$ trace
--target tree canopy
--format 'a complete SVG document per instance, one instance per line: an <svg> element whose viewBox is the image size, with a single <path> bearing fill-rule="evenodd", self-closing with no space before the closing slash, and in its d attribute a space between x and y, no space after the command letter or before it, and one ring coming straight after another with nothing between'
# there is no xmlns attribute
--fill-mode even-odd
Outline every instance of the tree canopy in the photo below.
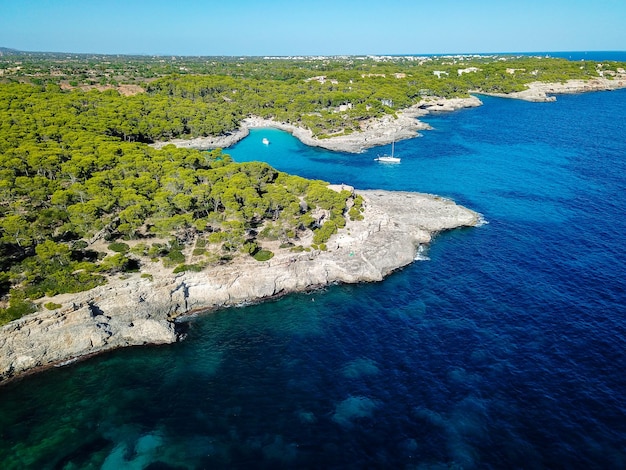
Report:
<svg viewBox="0 0 626 470"><path fill-rule="evenodd" d="M322 226L312 214L315 210L325 211L333 218L343 218L349 194L337 193L327 188L328 184L282 173L261 162L237 163L219 149L208 152L167 146L157 150L143 143L148 137L150 109L175 112L157 98L152 101L149 95L125 98L114 92L63 91L55 85L39 86L12 83L0 85L0 190L3 194L0 209L0 284L6 303L0 314L0 321L8 321L33 310L30 301L46 296L89 289L106 281L106 275L141 269L141 263L152 258L179 270L191 269L186 258L193 258L195 269L231 258L241 253L255 255L261 250L263 238L281 240L287 246L295 246L303 233L320 231ZM93 249L97 240L133 242L133 250ZM164 128L176 120L166 119L157 136L162 138L168 135ZM320 245L330 236L326 227L315 241ZM194 256L182 255L194 248Z"/></svg>
<svg viewBox="0 0 626 470"><path fill-rule="evenodd" d="M284 121L310 129L319 137L359 131L362 120L393 113L428 98L466 97L470 92L493 92L504 93L523 90L526 84L534 81L557 82L578 78L614 77L626 64L617 62L571 61L559 58L507 55L417 57L413 56L383 57L378 56L273 58L114 56L98 56L82 54L51 54L15 53L0 57L0 79L32 83L44 86L53 84L64 89L110 89L109 93L133 94L130 98L99 104L93 111L110 125L104 129L108 134L129 141L149 142L174 138L219 135L232 131L244 117L254 115Z"/></svg>

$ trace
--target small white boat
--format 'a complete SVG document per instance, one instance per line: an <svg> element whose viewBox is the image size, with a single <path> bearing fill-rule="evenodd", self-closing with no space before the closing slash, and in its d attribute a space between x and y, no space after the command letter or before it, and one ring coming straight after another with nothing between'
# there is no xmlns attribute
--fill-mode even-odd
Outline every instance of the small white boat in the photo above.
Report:
<svg viewBox="0 0 626 470"><path fill-rule="evenodd" d="M263 144L265 145L269 145L270 143L270 142L267 138L263 138L262 141Z"/></svg>
<svg viewBox="0 0 626 470"><path fill-rule="evenodd" d="M399 163L401 160L401 158L394 156L395 141L393 142L392 143L392 148L391 155L380 155L374 160L384 163Z"/></svg>
<svg viewBox="0 0 626 470"><path fill-rule="evenodd" d="M386 163L399 163L401 160L401 158L392 156L384 155L378 157L374 160L381 162Z"/></svg>

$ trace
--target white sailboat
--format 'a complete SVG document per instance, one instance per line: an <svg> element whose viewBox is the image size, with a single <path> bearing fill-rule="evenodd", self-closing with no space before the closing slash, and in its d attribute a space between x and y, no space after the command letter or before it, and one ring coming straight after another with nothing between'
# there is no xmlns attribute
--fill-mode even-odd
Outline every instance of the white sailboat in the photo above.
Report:
<svg viewBox="0 0 626 470"><path fill-rule="evenodd" d="M394 156L395 143L395 139L392 143L392 148L391 155L379 155L375 160L379 162L386 163L399 163L401 160L401 158Z"/></svg>
<svg viewBox="0 0 626 470"><path fill-rule="evenodd" d="M262 142L264 145L268 145L270 144L269 139L265 138L264 139L263 137Z"/></svg>

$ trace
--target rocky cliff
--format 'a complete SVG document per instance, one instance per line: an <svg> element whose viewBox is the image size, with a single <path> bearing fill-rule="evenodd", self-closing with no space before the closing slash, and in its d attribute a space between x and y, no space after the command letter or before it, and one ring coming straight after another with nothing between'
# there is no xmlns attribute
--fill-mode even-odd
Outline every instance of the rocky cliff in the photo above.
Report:
<svg viewBox="0 0 626 470"><path fill-rule="evenodd" d="M29 315L0 328L0 382L26 373L120 347L175 342L184 337L177 319L192 312L258 301L292 292L305 290L337 282L349 283L378 281L391 272L412 262L420 244L428 244L435 233L462 226L474 226L480 221L479 215L446 199L425 194L378 191L358 191L365 199L365 218L361 221L351 221L329 241L327 251L293 253L287 250L279 252L269 261L259 262L250 257L241 258L229 264L210 268L202 272L174 274L157 266L145 266L151 277L136 274L126 278L113 279L106 285L78 294L67 294L44 300L61 304L63 308Z"/></svg>

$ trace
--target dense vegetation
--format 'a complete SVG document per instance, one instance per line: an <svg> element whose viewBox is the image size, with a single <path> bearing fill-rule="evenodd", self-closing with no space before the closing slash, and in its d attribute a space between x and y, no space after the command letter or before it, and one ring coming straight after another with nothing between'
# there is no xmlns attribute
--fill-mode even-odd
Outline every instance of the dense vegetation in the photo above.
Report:
<svg viewBox="0 0 626 470"><path fill-rule="evenodd" d="M238 164L220 150L208 152L166 146L158 151L146 144L175 138L225 134L237 128L241 119L253 115L285 121L310 129L319 137L355 132L364 120L386 115L431 97L466 96L471 90L507 92L522 89L525 82L597 77L600 71L610 77L625 64L581 62L529 57L360 58L272 59L126 57L20 53L0 50L0 258L0 324L35 310L34 300L61 293L79 292L105 282L110 274L140 271L149 261L161 262L175 271L196 270L245 254L263 262L273 256L270 245L299 250L322 249L330 236L345 224L345 217L360 218L361 201L346 191L332 192L325 183L288 175L261 163ZM46 308L59 308L57 303L43 302Z"/></svg>
<svg viewBox="0 0 626 470"><path fill-rule="evenodd" d="M626 64L613 62L573 61L555 58L518 56L374 57L268 58L99 56L62 54L11 53L6 51L0 58L0 78L43 85L56 84L63 88L118 87L124 93L147 92L124 101L124 108L133 109L130 113L116 105L111 117L118 122L111 133L125 139L147 142L162 139L220 134L234 130L242 118L251 115L272 118L308 128L319 137L357 131L364 120L389 114L429 98L467 96L471 91L506 92L523 90L525 84L534 81L558 82L573 78L590 79L603 75L610 78Z"/></svg>
<svg viewBox="0 0 626 470"><path fill-rule="evenodd" d="M134 121L132 115L147 96L124 98L116 92L65 92L55 85L6 84L0 87L0 191L2 195L0 210L0 283L8 302L0 313L0 321L5 322L34 310L32 300L61 293L81 291L105 282L105 275L140 270L142 263L159 260L176 271L200 269L212 263L224 262L241 253L249 254L260 260L270 259L273 254L261 245L274 239L285 247L304 249L322 248L330 235L345 223L344 216L351 193L330 191L325 182L308 180L279 172L265 164L257 162L238 164L220 150L204 152L167 146L159 151L135 140L147 122L140 111Z"/></svg>

